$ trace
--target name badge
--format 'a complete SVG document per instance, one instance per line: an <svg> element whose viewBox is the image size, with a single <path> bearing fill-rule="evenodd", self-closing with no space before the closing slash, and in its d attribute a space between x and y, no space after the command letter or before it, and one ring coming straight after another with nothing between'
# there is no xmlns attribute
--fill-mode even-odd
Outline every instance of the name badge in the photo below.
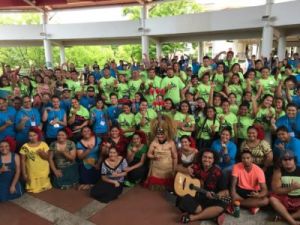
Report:
<svg viewBox="0 0 300 225"><path fill-rule="evenodd" d="M105 121L101 121L100 124L102 126L104 126L105 125Z"/></svg>
<svg viewBox="0 0 300 225"><path fill-rule="evenodd" d="M55 128L59 128L61 126L57 123L53 125Z"/></svg>
<svg viewBox="0 0 300 225"><path fill-rule="evenodd" d="M36 122L35 121L31 121L31 125L32 127L36 126Z"/></svg>

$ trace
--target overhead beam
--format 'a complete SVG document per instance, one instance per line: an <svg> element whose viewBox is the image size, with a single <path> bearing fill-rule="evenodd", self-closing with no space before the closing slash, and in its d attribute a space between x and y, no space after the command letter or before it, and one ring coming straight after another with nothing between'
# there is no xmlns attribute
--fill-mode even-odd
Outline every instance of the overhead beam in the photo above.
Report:
<svg viewBox="0 0 300 225"><path fill-rule="evenodd" d="M43 13L45 12L45 10L37 6L30 0L23 0L23 2L24 2L31 6L40 12Z"/></svg>

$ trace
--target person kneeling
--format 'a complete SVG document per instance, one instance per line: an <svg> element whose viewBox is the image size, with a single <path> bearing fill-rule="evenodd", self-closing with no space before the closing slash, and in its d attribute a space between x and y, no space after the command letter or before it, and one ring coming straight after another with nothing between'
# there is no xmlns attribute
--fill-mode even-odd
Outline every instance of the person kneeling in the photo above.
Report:
<svg viewBox="0 0 300 225"><path fill-rule="evenodd" d="M259 208L268 205L269 201L267 196L268 192L266 184L266 181L264 173L262 169L253 163L252 153L248 150L244 150L241 154L241 158L242 162L238 163L233 166L232 177L232 182L231 193L233 202L239 201L241 206L249 209L252 214L256 214L259 210Z"/></svg>
<svg viewBox="0 0 300 225"><path fill-rule="evenodd" d="M211 150L206 149L201 152L198 159L195 163L184 170L183 168L180 172L186 173L199 179L200 179L203 187L207 192L204 194L199 192L194 198L190 195L186 195L178 200L178 206L182 211L188 214L183 215L181 219L181 223L187 223L191 221L204 220L215 218L217 217L218 224L223 224L224 220L224 210L226 206L226 203L215 196L221 197L228 195L228 191L224 185L223 179L222 172L220 168L216 166L218 159L217 153Z"/></svg>

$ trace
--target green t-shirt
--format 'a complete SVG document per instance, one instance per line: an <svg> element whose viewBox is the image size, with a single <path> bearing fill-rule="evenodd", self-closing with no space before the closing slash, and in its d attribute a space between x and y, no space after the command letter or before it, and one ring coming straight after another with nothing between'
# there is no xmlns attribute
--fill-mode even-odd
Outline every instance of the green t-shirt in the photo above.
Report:
<svg viewBox="0 0 300 225"><path fill-rule="evenodd" d="M118 99L120 99L124 98L125 95L129 96L128 97L130 96L128 84L126 83L119 83L117 89Z"/></svg>
<svg viewBox="0 0 300 225"><path fill-rule="evenodd" d="M243 93L243 89L241 85L237 84L231 84L228 86L229 92L229 93L233 93L236 94L237 102L240 103L242 98Z"/></svg>
<svg viewBox="0 0 300 225"><path fill-rule="evenodd" d="M174 120L174 116L175 114L174 110L166 111L162 110L164 111L161 111L162 116L163 115L166 115L173 120Z"/></svg>
<svg viewBox="0 0 300 225"><path fill-rule="evenodd" d="M148 74L146 70L142 71L140 71L140 76L142 81L145 82L148 78Z"/></svg>
<svg viewBox="0 0 300 225"><path fill-rule="evenodd" d="M201 66L198 72L198 77L201 78L204 73L207 72L211 72L212 71L212 67L210 66L206 66L208 67Z"/></svg>
<svg viewBox="0 0 300 225"><path fill-rule="evenodd" d="M238 117L237 130L238 131L237 136L238 138L245 139L247 138L247 131L248 127L252 126L254 121L254 119L249 115L247 116L240 116Z"/></svg>
<svg viewBox="0 0 300 225"><path fill-rule="evenodd" d="M217 115L219 115L223 113L223 110L221 106L214 106L216 110Z"/></svg>
<svg viewBox="0 0 300 225"><path fill-rule="evenodd" d="M115 78L110 76L109 78L103 77L100 79L99 84L100 90L102 90L106 98L105 102L108 103L110 103L110 96L109 98L110 94L114 91L114 83L116 79Z"/></svg>
<svg viewBox="0 0 300 225"><path fill-rule="evenodd" d="M179 77L174 76L171 78L167 77L163 78L162 82L161 83L161 88L167 88L169 84L173 87L172 88L167 90L166 89L166 93L164 97L165 99L168 98L172 99L172 100L174 104L178 104L179 103L181 98L180 93L180 92L185 86L184 84Z"/></svg>
<svg viewBox="0 0 300 225"><path fill-rule="evenodd" d="M147 153L148 149L147 145L143 145L141 149L135 153L134 158L134 159L139 160L141 160L142 156ZM132 147L132 144L129 144L128 149L127 151L131 151Z"/></svg>
<svg viewBox="0 0 300 225"><path fill-rule="evenodd" d="M89 112L86 108L81 105L80 104L80 108L76 113L76 115L83 117L86 119L89 119L90 115ZM74 109L75 108L71 107L69 116L71 117L72 115L72 113Z"/></svg>
<svg viewBox="0 0 300 225"><path fill-rule="evenodd" d="M270 76L266 79L260 78L259 81L260 84L263 88L263 94L269 94L274 95L274 91L276 86L276 82L274 78L275 77Z"/></svg>
<svg viewBox="0 0 300 225"><path fill-rule="evenodd" d="M238 113L239 108L237 104L233 104L231 105L230 106L230 112L234 113L233 114L237 115Z"/></svg>
<svg viewBox="0 0 300 225"><path fill-rule="evenodd" d="M207 103L209 99L210 90L211 88L210 84L208 84L200 83L197 88L197 90L199 94L199 96L203 98Z"/></svg>
<svg viewBox="0 0 300 225"><path fill-rule="evenodd" d="M226 60L228 59L223 60L224 63L227 68L228 66L229 71L230 70L233 64L238 63L238 59L236 58L232 58L232 60L230 61Z"/></svg>
<svg viewBox="0 0 300 225"><path fill-rule="evenodd" d="M146 90L150 90L149 89L152 84L152 88L160 88L162 79L160 77L156 76L155 75L154 79L147 79L145 82L145 86ZM152 104L155 99L157 95L155 91L153 92L155 93L151 94L149 93L145 95L145 97L149 104Z"/></svg>
<svg viewBox="0 0 300 225"><path fill-rule="evenodd" d="M121 113L118 118L118 122L122 130L124 130L124 131L134 127L135 126L135 122L134 115L133 113L125 114L126 113ZM123 134L127 137L128 137L134 134L132 133L134 132L127 132Z"/></svg>
<svg viewBox="0 0 300 225"><path fill-rule="evenodd" d="M218 120L216 118L215 120L207 119L203 117L201 117L200 121L198 123L199 131L197 135L197 139L198 138L206 140L209 140L214 137L212 137L212 130L211 128L214 124L215 128L215 133L219 132L220 124Z"/></svg>
<svg viewBox="0 0 300 225"><path fill-rule="evenodd" d="M183 71L178 72L180 73L175 73L174 75L180 78L182 81L183 82L185 83L186 82L188 77L187 78L187 74Z"/></svg>
<svg viewBox="0 0 300 225"><path fill-rule="evenodd" d="M266 132L270 130L271 122L271 118L275 116L275 110L272 106L270 109L266 108L259 108L258 112L255 119L255 122L258 123L262 124Z"/></svg>
<svg viewBox="0 0 300 225"><path fill-rule="evenodd" d="M193 116L191 115L187 115L180 112L176 112L175 117L174 115L174 120L176 121L183 122L185 123L185 127L193 127L191 126L195 125L195 120ZM191 136L192 131L191 133L191 131L184 131L178 128L177 129L177 137L181 137L185 135L190 136ZM188 122L186 122L186 120L188 117Z"/></svg>
<svg viewBox="0 0 300 225"><path fill-rule="evenodd" d="M118 74L124 74L126 79L126 80L130 80L131 78L131 70L118 70Z"/></svg>
<svg viewBox="0 0 300 225"><path fill-rule="evenodd" d="M139 92L141 84L142 84L142 80L140 79L136 80L129 80L128 84L130 95L130 99L134 99L135 98L135 94L138 92Z"/></svg>
<svg viewBox="0 0 300 225"><path fill-rule="evenodd" d="M29 87L25 85L22 83L20 85L21 96L30 96L30 91Z"/></svg>
<svg viewBox="0 0 300 225"><path fill-rule="evenodd" d="M218 117L220 124L220 130L221 130L226 127L231 127L232 131L232 137L235 137L234 129L232 128L234 128L234 124L237 124L237 116L231 112L227 113L229 114L225 114L223 113L218 115ZM224 123L221 122L220 117L223 116L224 118Z"/></svg>
<svg viewBox="0 0 300 225"><path fill-rule="evenodd" d="M215 74L213 80L211 80L215 83L215 87L214 90L215 92L219 92L222 91L223 87L225 81L223 73L221 74Z"/></svg>
<svg viewBox="0 0 300 225"><path fill-rule="evenodd" d="M157 113L152 109L147 109L147 111L145 115L146 123L144 126L140 125L141 122L142 118L142 115L139 111L135 116L135 124L140 126L140 130L141 130L146 133L150 133L151 132L150 125L151 120L155 119L157 117Z"/></svg>

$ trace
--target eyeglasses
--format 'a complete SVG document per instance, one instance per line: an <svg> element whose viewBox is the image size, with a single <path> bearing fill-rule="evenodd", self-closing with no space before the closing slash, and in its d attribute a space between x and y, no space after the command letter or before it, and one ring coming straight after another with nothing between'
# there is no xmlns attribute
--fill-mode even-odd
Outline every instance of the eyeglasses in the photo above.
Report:
<svg viewBox="0 0 300 225"><path fill-rule="evenodd" d="M284 158L283 161L290 161L294 159L293 157L288 157L290 158Z"/></svg>
<svg viewBox="0 0 300 225"><path fill-rule="evenodd" d="M30 99L29 101L25 101L22 103L31 103Z"/></svg>

